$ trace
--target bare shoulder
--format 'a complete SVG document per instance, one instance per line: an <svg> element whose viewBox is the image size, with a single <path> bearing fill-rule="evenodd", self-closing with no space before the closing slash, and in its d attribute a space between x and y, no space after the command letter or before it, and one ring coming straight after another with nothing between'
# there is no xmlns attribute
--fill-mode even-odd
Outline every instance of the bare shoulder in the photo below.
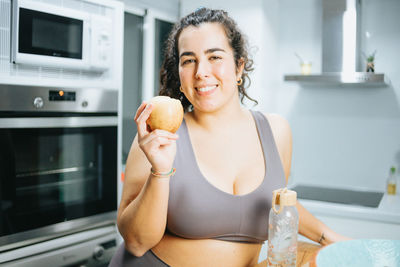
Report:
<svg viewBox="0 0 400 267"><path fill-rule="evenodd" d="M279 152L284 152L288 149L290 148L291 149L292 138L291 129L289 123L286 118L278 114L272 113L264 113L264 114L268 120L276 143L278 147Z"/></svg>
<svg viewBox="0 0 400 267"><path fill-rule="evenodd" d="M270 124L274 131L277 130L290 130L290 128L288 120L279 114L273 113L263 113L264 115L268 120Z"/></svg>
<svg viewBox="0 0 400 267"><path fill-rule="evenodd" d="M288 120L282 116L278 114L272 113L264 113L269 122L275 141L284 169L287 180L290 172L292 152L292 134L290 126Z"/></svg>

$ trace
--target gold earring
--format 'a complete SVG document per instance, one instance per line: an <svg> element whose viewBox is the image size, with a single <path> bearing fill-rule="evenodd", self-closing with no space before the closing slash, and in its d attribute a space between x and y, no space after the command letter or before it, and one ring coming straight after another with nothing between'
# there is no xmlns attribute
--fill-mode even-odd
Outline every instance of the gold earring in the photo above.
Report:
<svg viewBox="0 0 400 267"><path fill-rule="evenodd" d="M237 82L238 87L239 86L242 85L243 81L243 80L241 77Z"/></svg>

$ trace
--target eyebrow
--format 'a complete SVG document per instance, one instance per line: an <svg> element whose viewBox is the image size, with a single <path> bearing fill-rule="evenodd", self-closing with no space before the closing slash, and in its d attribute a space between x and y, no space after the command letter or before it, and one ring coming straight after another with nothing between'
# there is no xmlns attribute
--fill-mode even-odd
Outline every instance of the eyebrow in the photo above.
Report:
<svg viewBox="0 0 400 267"><path fill-rule="evenodd" d="M213 53L214 52L218 51L225 52L225 50L220 48L211 48L206 50L205 49L205 54ZM183 52L180 56L180 58L184 56L194 56L195 54L194 52L188 51L187 52Z"/></svg>

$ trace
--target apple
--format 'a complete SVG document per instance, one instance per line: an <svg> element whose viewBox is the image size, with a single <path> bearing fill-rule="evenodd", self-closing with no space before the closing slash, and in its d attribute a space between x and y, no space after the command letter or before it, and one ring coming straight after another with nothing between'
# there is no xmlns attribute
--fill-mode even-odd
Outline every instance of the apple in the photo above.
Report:
<svg viewBox="0 0 400 267"><path fill-rule="evenodd" d="M174 133L178 130L182 122L184 113L182 103L177 99L171 98L167 96L157 96L152 98L149 102L153 105L153 109L149 117L146 122L149 127L152 131L156 129L160 129L168 131Z"/></svg>

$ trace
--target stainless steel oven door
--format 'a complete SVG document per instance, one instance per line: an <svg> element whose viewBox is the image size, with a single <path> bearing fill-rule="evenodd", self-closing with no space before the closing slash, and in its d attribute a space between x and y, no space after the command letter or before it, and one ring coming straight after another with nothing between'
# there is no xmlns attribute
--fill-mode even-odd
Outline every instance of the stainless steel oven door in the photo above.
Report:
<svg viewBox="0 0 400 267"><path fill-rule="evenodd" d="M16 117L0 118L0 252L39 241L114 222L116 214L117 202L117 115L108 116L40 117Z"/></svg>

